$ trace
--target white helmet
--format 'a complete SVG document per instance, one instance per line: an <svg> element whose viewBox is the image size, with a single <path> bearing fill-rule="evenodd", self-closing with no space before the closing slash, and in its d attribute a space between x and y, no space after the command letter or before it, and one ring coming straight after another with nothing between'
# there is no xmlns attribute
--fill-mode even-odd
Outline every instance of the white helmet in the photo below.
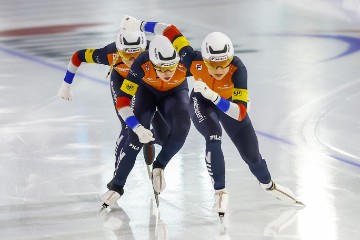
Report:
<svg viewBox="0 0 360 240"><path fill-rule="evenodd" d="M228 36L223 33L219 32L212 32L206 36L202 43L201 49L202 57L208 60L209 61L219 62L220 61L224 61L232 58L234 54L234 50L232 42Z"/></svg>
<svg viewBox="0 0 360 240"><path fill-rule="evenodd" d="M164 36L160 35L155 35L150 43L149 48L149 57L151 62L156 66L169 67L177 65L180 59L179 56L175 50L169 39Z"/></svg>
<svg viewBox="0 0 360 240"><path fill-rule="evenodd" d="M139 31L133 31L119 30L116 36L116 48L121 51L124 51L130 53L130 52L134 53L135 52L144 51L146 48L147 43L145 34L143 32Z"/></svg>

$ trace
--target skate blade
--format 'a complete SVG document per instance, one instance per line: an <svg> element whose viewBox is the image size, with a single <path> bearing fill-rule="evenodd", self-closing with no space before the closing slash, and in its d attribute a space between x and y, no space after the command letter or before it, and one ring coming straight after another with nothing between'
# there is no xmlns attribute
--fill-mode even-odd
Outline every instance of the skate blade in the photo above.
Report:
<svg viewBox="0 0 360 240"><path fill-rule="evenodd" d="M306 205L300 201L296 200L295 205L296 206L301 207L305 207Z"/></svg>
<svg viewBox="0 0 360 240"><path fill-rule="evenodd" d="M220 220L221 221L219 222L224 223L224 217L225 213L221 212L218 213Z"/></svg>
<svg viewBox="0 0 360 240"><path fill-rule="evenodd" d="M221 221L220 228L220 233L222 234L226 234L227 230L227 228L224 221Z"/></svg>
<svg viewBox="0 0 360 240"><path fill-rule="evenodd" d="M108 205L104 203L103 204L101 208L98 212L98 215L106 215L108 212L108 208L107 210Z"/></svg>
<svg viewBox="0 0 360 240"><path fill-rule="evenodd" d="M154 191L154 195L157 207L159 207L159 194L158 193Z"/></svg>
<svg viewBox="0 0 360 240"><path fill-rule="evenodd" d="M221 212L219 212L218 215L219 215L220 223L220 231L222 234L226 233L227 227L226 229L226 225L224 219L225 213Z"/></svg>
<svg viewBox="0 0 360 240"><path fill-rule="evenodd" d="M150 180L152 180L152 174L150 166L152 165L147 165L147 169L148 175Z"/></svg>

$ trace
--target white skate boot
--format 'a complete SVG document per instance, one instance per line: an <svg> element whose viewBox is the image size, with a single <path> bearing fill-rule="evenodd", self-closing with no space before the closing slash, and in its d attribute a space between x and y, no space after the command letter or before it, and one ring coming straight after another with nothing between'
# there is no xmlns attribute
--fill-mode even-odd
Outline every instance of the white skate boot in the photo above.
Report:
<svg viewBox="0 0 360 240"><path fill-rule="evenodd" d="M165 189L166 185L165 179L164 176L164 170L160 168L154 168L152 172L152 180L154 191L159 194Z"/></svg>
<svg viewBox="0 0 360 240"><path fill-rule="evenodd" d="M117 206L117 200L122 196L117 192L112 190L108 190L105 194L102 195L102 198L103 202L109 206Z"/></svg>
<svg viewBox="0 0 360 240"><path fill-rule="evenodd" d="M297 200L294 193L289 189L285 187L278 184L274 184L276 183L272 181L272 185L269 187L268 188L268 184L264 184L260 183L261 187L267 192L274 196L281 201L282 201L287 204L292 205L298 205L305 206L303 203Z"/></svg>
<svg viewBox="0 0 360 240"><path fill-rule="evenodd" d="M101 196L101 199L103 203L101 209L99 210L99 214L102 214L105 209L110 206L110 208L118 206L117 203L117 199L118 201L121 196L120 193L117 192L112 190L108 190L106 193Z"/></svg>
<svg viewBox="0 0 360 240"><path fill-rule="evenodd" d="M154 192L157 208L159 205L159 200L158 195L165 189L166 185L165 179L164 176L164 169L160 168L154 168L152 172L152 181Z"/></svg>
<svg viewBox="0 0 360 240"><path fill-rule="evenodd" d="M215 202L212 210L218 213L221 220L224 216L228 205L228 193L226 189L224 188L225 189L215 190Z"/></svg>

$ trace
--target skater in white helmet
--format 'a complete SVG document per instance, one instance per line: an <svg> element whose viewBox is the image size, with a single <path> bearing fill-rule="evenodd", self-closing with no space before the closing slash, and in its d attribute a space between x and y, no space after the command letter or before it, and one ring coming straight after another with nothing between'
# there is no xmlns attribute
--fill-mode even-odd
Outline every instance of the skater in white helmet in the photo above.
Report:
<svg viewBox="0 0 360 240"><path fill-rule="evenodd" d="M117 99L116 106L121 117L125 122L128 127L128 137L122 151L120 159L117 166L110 190L104 196L104 202L103 207L111 206L117 201L124 192L124 187L128 176L134 165L136 157L144 143L152 142L154 139L152 132L148 129L153 115L156 109L161 115L165 121L170 133L166 140L162 143L162 148L153 164L152 179L153 187L158 205L158 200L157 195L161 193L165 188L166 184L164 176L164 169L174 155L180 150L184 143L189 131L191 122L188 112L189 99L188 92L188 86L186 78L187 72L171 43L166 37L158 35L152 39L148 50L140 54L134 62L129 73L120 88L120 91ZM132 109L130 105L131 98L132 100Z"/></svg>
<svg viewBox="0 0 360 240"><path fill-rule="evenodd" d="M110 88L113 101L115 108L116 109L116 101L119 95L120 88L130 69L135 59L139 54L147 49L149 41L147 41L144 33L140 31L125 31L120 29L116 35L115 41L102 48L95 49L91 48L79 50L74 53L68 65L66 74L63 82L58 92L58 96L66 101L72 101L72 93L71 89L76 72L82 63L89 63L106 65L111 66L106 77L110 76ZM158 113L156 113L153 120L152 125L159 144L162 144L161 139L165 139L169 133L162 118ZM119 160L120 152L127 138L127 134L126 125L116 110L116 112L122 126L122 129L116 142L115 153L115 168ZM155 149L152 142L144 145L143 151L145 160L148 165L151 165L154 159ZM108 188L111 184L110 181Z"/></svg>
<svg viewBox="0 0 360 240"><path fill-rule="evenodd" d="M247 70L240 58L234 55L233 45L228 36L220 32L213 32L207 35L203 41L200 52L192 48L187 40L175 26L163 23L142 21L130 16L124 16L121 25L123 29L144 31L166 36L172 43L179 54L184 65L191 73L195 79L193 91L190 97L192 108L190 116L195 127L204 137L206 142L205 151L205 160L208 171L212 179L215 192L215 203L213 209L222 217L227 209L228 201L228 192L225 187L225 164L223 152L221 147L222 127L228 135L253 174L257 179L264 190L282 201L291 204L299 204L292 191L274 182L271 177L266 162L262 157L259 151L258 140L247 111L248 98L247 81Z"/></svg>

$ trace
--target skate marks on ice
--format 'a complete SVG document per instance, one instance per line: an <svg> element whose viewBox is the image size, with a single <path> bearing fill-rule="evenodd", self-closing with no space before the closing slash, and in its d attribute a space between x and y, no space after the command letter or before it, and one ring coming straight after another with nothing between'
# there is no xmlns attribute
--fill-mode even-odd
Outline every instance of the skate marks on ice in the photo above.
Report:
<svg viewBox="0 0 360 240"><path fill-rule="evenodd" d="M155 208L154 209L154 204L152 198L150 202L149 227L149 239L160 240L166 240L170 239L169 231L168 226L161 218L160 215L160 211L157 207Z"/></svg>
<svg viewBox="0 0 360 240"><path fill-rule="evenodd" d="M302 210L294 208L285 208L281 209L276 209L276 212L272 211L273 218L271 218L271 221L267 223L263 229L262 234L262 240L271 240L282 239L284 233L286 228L291 228L296 220L297 213ZM224 222L219 225L218 230L219 234L214 239L221 240L240 239L245 239L250 236L255 237L248 232L250 231L246 231L242 232L238 230L241 229L233 224L231 217L224 219ZM257 218L266 218L266 212L262 212L264 213L258 214ZM247 224L245 222L244 226L245 228ZM227 215L234 215L233 213ZM246 218L243 220L247 222ZM236 214L241 214L240 212ZM259 234L254 234L257 236Z"/></svg>
<svg viewBox="0 0 360 240"><path fill-rule="evenodd" d="M207 225L211 225L217 230L218 234L215 234L215 239L237 239L252 236L263 236L263 239L277 239L277 237L281 237L285 229L289 228L286 234L292 231L296 231L296 224L293 224L297 219L296 215L305 209L303 205L293 204L286 203L270 196L268 198L272 200L270 205L257 207L258 205L251 207L247 206L247 201L243 201L243 205L235 204L236 203L231 204L227 210L225 215L219 219L218 218L219 213L215 211L211 208L211 201L209 201L207 206L198 203L195 208L205 210L196 212L202 212L202 214L188 214L191 219L195 219L194 216L201 218L208 222Z"/></svg>
<svg viewBox="0 0 360 240"><path fill-rule="evenodd" d="M112 230L119 239L135 239L133 231L130 224L131 220L129 216L124 209L120 206L118 202L110 206L103 203L101 195L96 195L97 199L99 203L103 204L101 208L98 212L98 216L100 216L103 220L103 226L107 229ZM153 198L150 198L149 210L149 239L158 240L165 240L169 239L169 233L167 224L162 220L160 216L160 212L157 206L154 202ZM141 225L144 218L139 218L137 219L133 219L133 221Z"/></svg>
<svg viewBox="0 0 360 240"><path fill-rule="evenodd" d="M107 229L113 231L116 236L120 239L135 239L134 236L133 231L130 224L130 218L124 210L120 207L118 208L113 209L109 211L104 210L108 213L103 215L102 214L103 220L103 226Z"/></svg>
<svg viewBox="0 0 360 240"><path fill-rule="evenodd" d="M112 231L116 235L117 239L135 240L137 235L137 231L141 228L141 231L146 232L147 224L148 226L148 239L153 240L166 240L170 239L168 225L164 222L160 216L160 212L155 205L152 198L150 201L148 224L144 222L145 218L131 218L130 215L134 212L127 213L125 209L119 206L114 208L108 209L105 210L106 214L100 215L103 221L103 226L107 229ZM141 236L144 237L144 235L142 232Z"/></svg>
<svg viewBox="0 0 360 240"><path fill-rule="evenodd" d="M196 229L204 227L208 229L206 234L199 238L218 239L227 240L258 236L264 236L260 239L280 239L285 236L284 232L289 233L295 229L296 214L304 208L292 207L285 204L276 204L277 200L273 199L274 203L259 209L257 208L252 210L245 207L237 206L230 207L229 211L226 212L222 222L218 218L218 213L211 209L211 201L208 202L209 206L203 206L203 203L197 203L185 211L183 207L176 202L170 201L165 197L162 202L163 213L162 216L169 221L165 221L160 216L161 209L157 208L153 197L149 196L149 214L144 214L149 217L147 222L143 212L139 216L129 205L125 203L126 206L113 208L103 216L105 226L115 232L118 237L122 237L127 234L125 239L134 239L132 232L143 231L148 231L149 239L170 239L179 235L179 231L185 231L183 236L196 235ZM188 219L192 226L188 229L177 226L178 221L183 218ZM132 224L129 223L130 219L125 215L132 216ZM127 210L130 214L122 213ZM176 212L176 216L171 215ZM148 227L145 226L148 221ZM184 195L184 199L188 198ZM145 207L142 211L146 211ZM173 194L170 191L169 195Z"/></svg>
<svg viewBox="0 0 360 240"><path fill-rule="evenodd" d="M131 223L131 219L124 209L120 207L111 210L107 214L103 216L103 226L107 229L113 231L116 236L120 239L127 239L131 240L136 239L134 235L135 235L130 223ZM160 217L160 213L156 211L152 211L152 208L150 208L149 227L148 231L149 233L149 239L154 240L165 240L169 239L168 228L166 224L165 224ZM153 203L150 204L153 205Z"/></svg>
<svg viewBox="0 0 360 240"><path fill-rule="evenodd" d="M290 208L286 209L278 209L274 215L272 219L264 228L262 233L263 237L260 239L267 240L275 240L282 237L282 233L288 228L292 226L296 219L296 216L299 210L295 208ZM241 238L245 237L249 234L245 230L243 233L239 232L239 228L233 224L231 219L224 217L222 221L218 223L217 230L218 234L214 236L214 239L219 240L225 240L238 239L239 235ZM260 219L266 215L265 213L258 216Z"/></svg>
<svg viewBox="0 0 360 240"><path fill-rule="evenodd" d="M292 224L296 219L296 215L298 212L298 210L294 208L289 208L291 209L280 209L280 213L279 216L272 221L265 227L263 232L264 240L266 239L270 240L271 239L276 239L277 236L281 235L281 232Z"/></svg>

